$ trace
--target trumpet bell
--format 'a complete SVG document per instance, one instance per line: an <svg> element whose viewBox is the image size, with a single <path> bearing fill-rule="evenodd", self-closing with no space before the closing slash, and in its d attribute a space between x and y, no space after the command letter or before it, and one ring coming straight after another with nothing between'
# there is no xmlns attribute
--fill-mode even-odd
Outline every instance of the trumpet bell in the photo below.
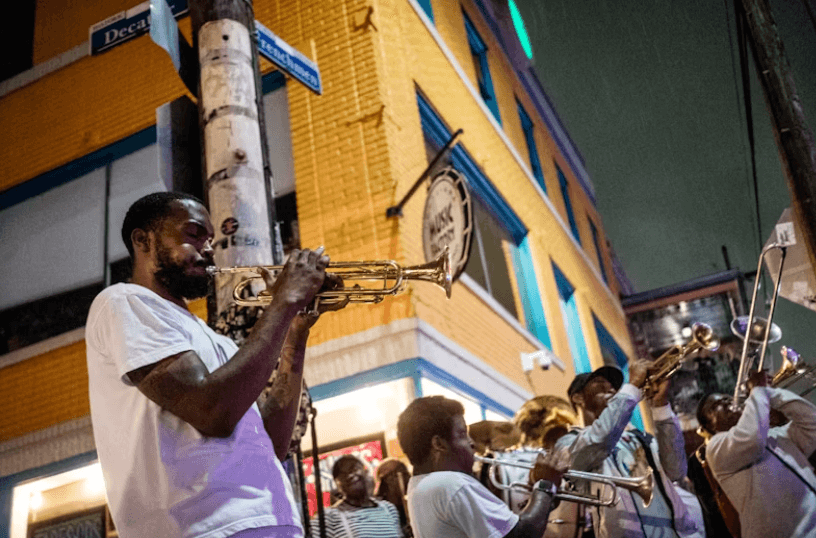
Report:
<svg viewBox="0 0 816 538"><path fill-rule="evenodd" d="M730 325L732 333L742 340L745 340L747 333L749 343L754 344L762 344L768 321L760 317L755 317L754 322L749 330L747 326L748 324L749 316L739 316L732 321ZM773 343L779 341L782 336L782 332L779 326L772 322L768 339L768 343Z"/></svg>

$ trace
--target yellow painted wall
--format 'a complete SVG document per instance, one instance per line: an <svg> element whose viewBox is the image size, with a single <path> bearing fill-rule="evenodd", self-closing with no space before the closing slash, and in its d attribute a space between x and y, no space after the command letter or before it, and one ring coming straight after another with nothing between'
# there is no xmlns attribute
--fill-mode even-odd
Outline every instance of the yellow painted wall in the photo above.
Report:
<svg viewBox="0 0 816 538"><path fill-rule="evenodd" d="M585 215L590 213L603 240L603 227L594 207L584 194L514 76L500 76L510 68L472 2L433 1L435 27L472 83L474 74L462 19L462 5L491 50L490 63L505 134L524 164L516 160L407 0L277 0L256 0L256 18L319 64L325 93L318 97L294 81L287 82L302 246L325 246L334 260L394 259L408 265L422 262L421 228L424 188L405 206L404 217L387 219L384 212L406 193L427 164L415 92L419 87L452 130L465 128L461 142L526 225L554 352L566 362L566 370L535 371L529 378L521 371L519 353L533 351L533 345L466 286L457 283L450 301L432 284L415 284L412 291L376 305L354 305L319 322L309 343L317 344L416 315L519 385L537 393L563 394L574 373L566 334L561 317L551 262L568 275L579 297L579 312L593 366L602 364L591 315L598 317L630 357L632 352L623 313L586 265L597 261ZM96 57L86 57L0 99L0 130L16 135L0 148L0 192L49 171L155 124L155 107L186 93L165 52L143 35ZM16 436L88 413L84 345L77 345L0 370L1 440ZM87 26L131 5L120 2L76 2L68 10L60 0L39 0L35 41L35 64L87 40ZM557 160L573 186L571 194L583 241L584 258L536 190L528 174L527 151L516 109L516 96L536 123L536 139L552 205L566 222L553 162ZM38 383L66 367L71 381L65 392L52 390L59 382ZM60 36L49 35L63 9ZM182 30L189 35L189 18L182 20ZM29 397L21 393L30 385L37 385ZM195 303L194 311L203 316L203 304ZM364 26L370 6L372 26ZM50 405L70 398L70 406Z"/></svg>

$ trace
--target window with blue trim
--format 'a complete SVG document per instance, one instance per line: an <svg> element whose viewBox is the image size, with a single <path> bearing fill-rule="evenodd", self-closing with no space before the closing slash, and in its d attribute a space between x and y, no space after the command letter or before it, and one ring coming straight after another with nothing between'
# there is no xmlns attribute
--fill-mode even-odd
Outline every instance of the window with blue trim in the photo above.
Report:
<svg viewBox="0 0 816 538"><path fill-rule="evenodd" d="M520 103L517 100L517 106L525 139L527 146L530 164L533 175L546 195L547 191L542 168L540 162L534 136L534 127L533 122Z"/></svg>
<svg viewBox="0 0 816 538"><path fill-rule="evenodd" d="M474 25L467 15L463 12L465 27L471 54L476 74L476 79L481 97L492 113L497 122L501 125L501 120L488 62L487 53L488 49L484 41L478 33Z"/></svg>
<svg viewBox="0 0 816 538"><path fill-rule="evenodd" d="M566 329L574 366L576 373L590 372L592 370L579 314L575 289L561 270L553 263L553 270L559 295L559 303L562 314L562 318Z"/></svg>
<svg viewBox="0 0 816 538"><path fill-rule="evenodd" d="M581 241L571 201L569 190L569 184L565 175L557 164L556 167L559 183L568 219L569 224L572 234L578 243L581 244Z"/></svg>
<svg viewBox="0 0 816 538"><path fill-rule="evenodd" d="M590 225L591 232L600 270L603 279L606 284L608 284L608 279L605 266L604 260L600 246L597 229L593 221L588 217L588 221Z"/></svg>
<svg viewBox="0 0 816 538"><path fill-rule="evenodd" d="M433 10L432 12L431 0L416 0L431 22L434 23Z"/></svg>
<svg viewBox="0 0 816 538"><path fill-rule="evenodd" d="M527 329L549 348L551 344L527 235L528 230L519 218L464 148L458 143L447 156L445 165L451 165L462 173L473 196L474 206L474 235L471 256L465 271L470 278L484 289L511 314L520 319L522 313ZM417 97L428 160L432 159L450 138L451 131L423 96L419 93ZM514 271L521 304L516 306L509 272Z"/></svg>
<svg viewBox="0 0 816 538"><path fill-rule="evenodd" d="M629 375L629 362L628 358L613 337L593 313L593 320L596 333L601 349L604 365L615 366L621 369L624 374L624 380L628 383ZM643 428L643 420L639 408L636 408L630 421L634 426L642 430Z"/></svg>

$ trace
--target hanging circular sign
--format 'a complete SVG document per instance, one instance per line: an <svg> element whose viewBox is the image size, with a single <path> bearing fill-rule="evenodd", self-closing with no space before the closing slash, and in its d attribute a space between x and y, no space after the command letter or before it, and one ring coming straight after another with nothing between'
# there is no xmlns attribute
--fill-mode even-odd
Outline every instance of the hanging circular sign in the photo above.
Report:
<svg viewBox="0 0 816 538"><path fill-rule="evenodd" d="M452 270L455 280L462 273L469 259L473 227L471 199L463 176L452 167L447 167L435 176L429 188L423 215L423 246L425 258L428 262L435 260L446 246L449 247Z"/></svg>

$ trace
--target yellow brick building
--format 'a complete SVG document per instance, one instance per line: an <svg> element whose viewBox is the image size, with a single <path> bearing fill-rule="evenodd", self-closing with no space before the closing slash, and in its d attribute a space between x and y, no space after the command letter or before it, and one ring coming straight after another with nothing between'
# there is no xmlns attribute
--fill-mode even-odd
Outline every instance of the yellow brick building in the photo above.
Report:
<svg viewBox="0 0 816 538"><path fill-rule="evenodd" d="M608 363L625 367L633 351L619 299L623 274L614 262L582 159L545 94L516 34L507 0L255 0L255 18L319 65L324 88L318 96L262 61L275 183L291 226L287 239L308 248L323 245L334 260L392 259L406 266L424 262L422 231L424 187L405 204L402 217L386 217L428 165L429 159L458 128L464 130L447 161L465 176L474 202L475 228L470 262L448 301L436 286L416 283L407 292L375 305L355 305L321 320L311 336L305 375L316 403L321 444L338 446L369 437L381 439L388 454L399 454L395 433L396 415L415 396L442 393L465 401L468 421L511 416L524 400L536 394L564 395L573 374ZM31 69L0 83L0 239L7 253L2 279L3 346L0 369L0 537L22 537L28 522L48 518L20 508L36 495L31 484L44 477L65 475L96 460L89 415L82 321L31 330L30 319L67 317L82 320L83 307L114 273L126 254L117 233L126 207L141 195L164 186L156 173L156 107L187 93L165 52L143 34L99 54L89 55L88 27L135 6L136 0L87 0L69 5L57 0L37 0ZM524 372L521 356L539 350L551 366ZM180 18L181 31L190 38L190 18ZM87 508L91 500L70 509Z"/></svg>

